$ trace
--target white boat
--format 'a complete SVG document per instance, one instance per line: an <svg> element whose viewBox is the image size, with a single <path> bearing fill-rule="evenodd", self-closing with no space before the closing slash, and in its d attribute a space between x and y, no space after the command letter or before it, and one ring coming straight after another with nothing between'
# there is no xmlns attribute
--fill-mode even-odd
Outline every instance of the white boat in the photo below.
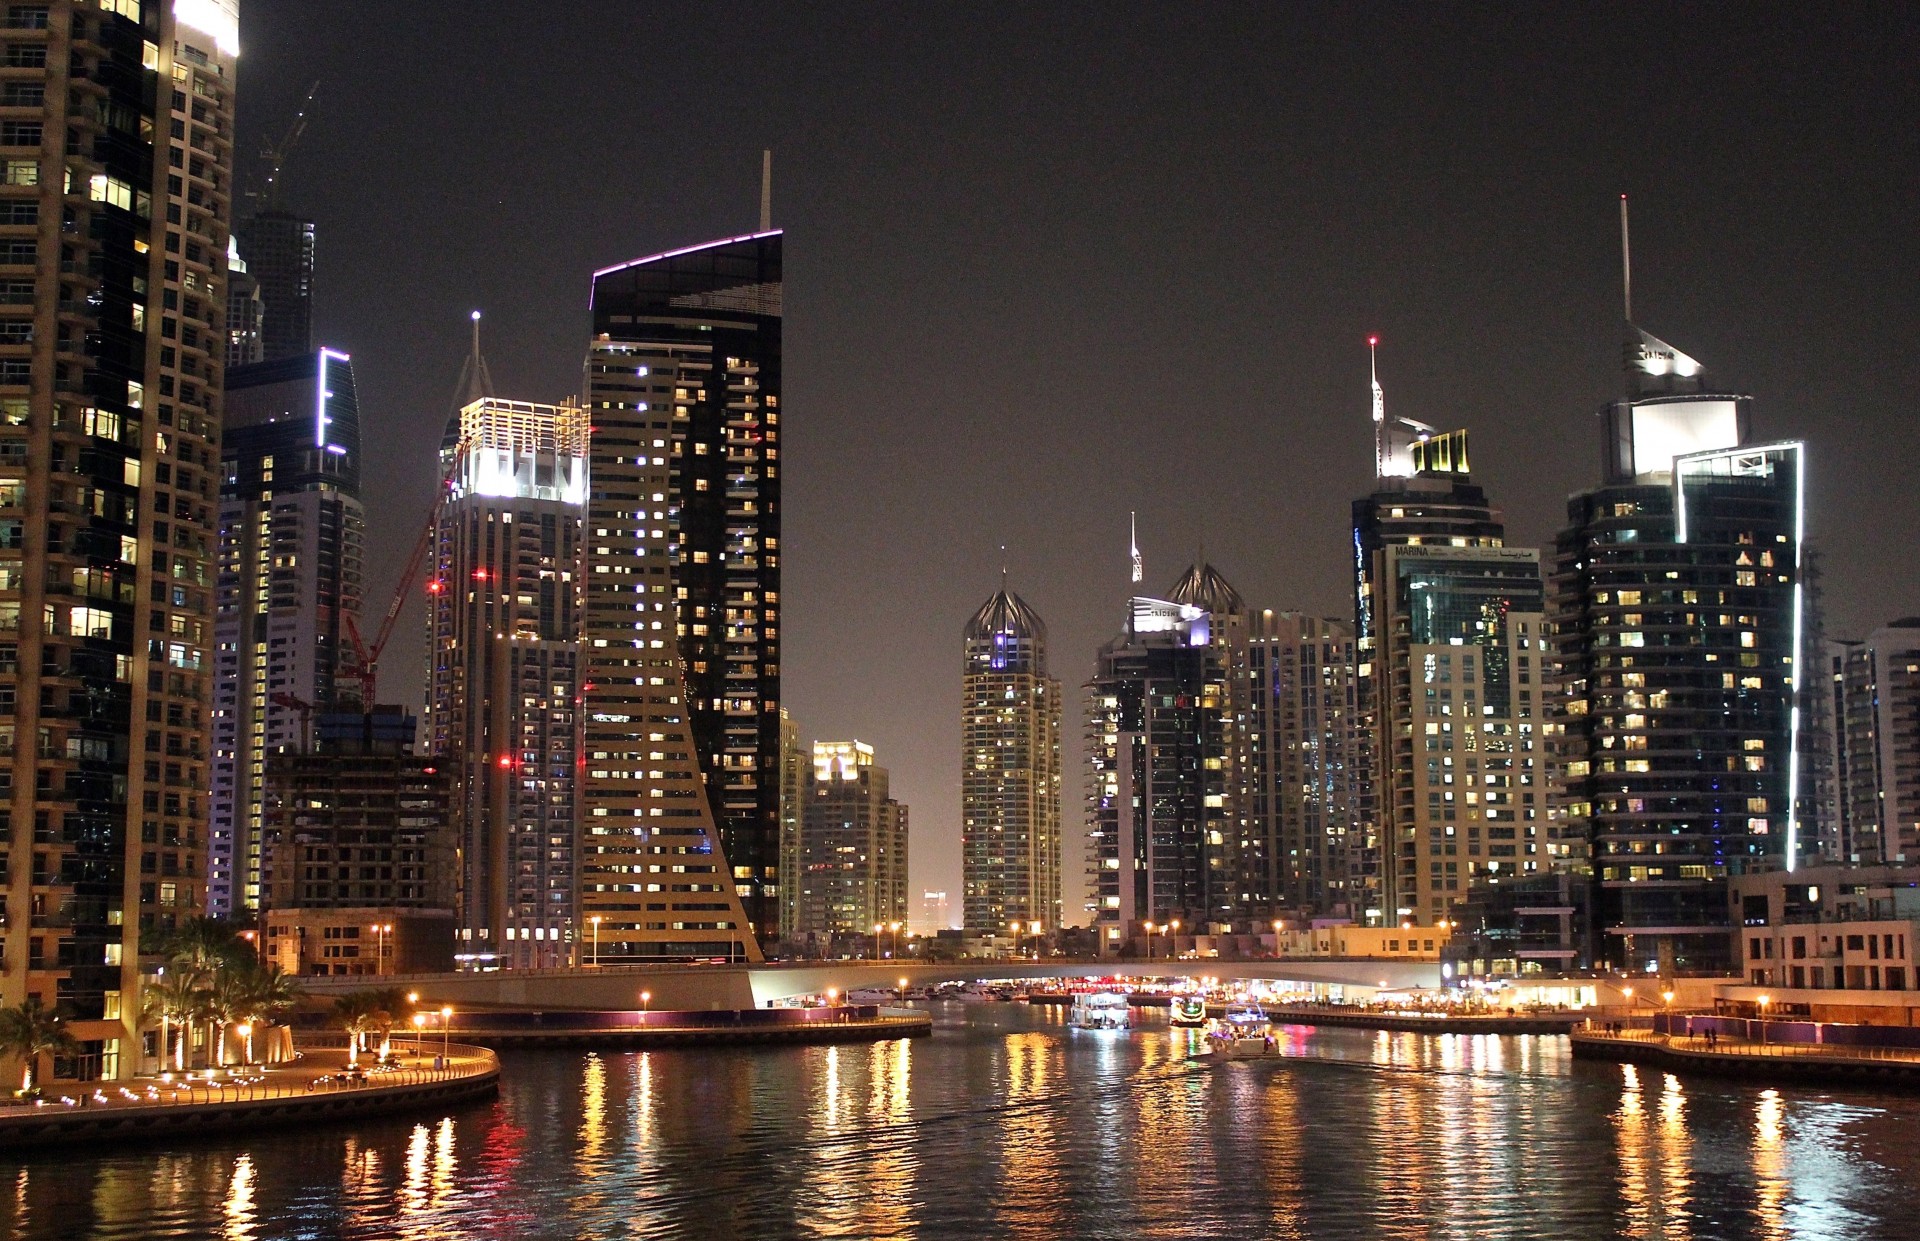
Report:
<svg viewBox="0 0 1920 1241"><path fill-rule="evenodd" d="M1195 1054L1221 1060L1278 1058L1281 1054L1277 1041L1271 1032L1265 1029L1264 1017L1259 1028L1250 1023L1227 1020L1217 1021L1206 1035L1207 1049Z"/></svg>
<svg viewBox="0 0 1920 1241"><path fill-rule="evenodd" d="M1094 1030L1128 1030L1131 1025L1131 1008L1126 996L1115 993L1077 993L1074 998L1068 1021L1069 1026L1077 1029Z"/></svg>

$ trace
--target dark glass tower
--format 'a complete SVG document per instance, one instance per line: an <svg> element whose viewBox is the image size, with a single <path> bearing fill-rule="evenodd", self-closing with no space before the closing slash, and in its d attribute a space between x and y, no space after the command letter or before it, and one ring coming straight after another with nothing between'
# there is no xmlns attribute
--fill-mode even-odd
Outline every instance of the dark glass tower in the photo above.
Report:
<svg viewBox="0 0 1920 1241"><path fill-rule="evenodd" d="M312 353L314 348L312 326L315 267L315 223L291 212L271 208L255 213L235 229L237 248L258 291L264 309L259 334L261 359L270 361Z"/></svg>
<svg viewBox="0 0 1920 1241"><path fill-rule="evenodd" d="M644 396L635 424L650 431L639 459L596 434L591 448L594 495L651 477L652 453L660 453L668 489L641 495L659 526L636 531L643 541L664 529L694 743L735 886L754 934L766 942L778 936L780 772L780 551L782 235L776 230L642 258L594 273L592 301L597 366L616 353ZM588 640L604 625L618 628L621 619L595 603L589 566Z"/></svg>
<svg viewBox="0 0 1920 1241"><path fill-rule="evenodd" d="M1628 397L1606 407L1606 482L1569 500L1567 527L1557 537L1550 580L1551 629L1558 667L1563 806L1570 835L1588 839L1597 893L1596 956L1635 972L1723 973L1729 965L1725 881L1731 875L1795 865L1816 843L1799 824L1798 682L1803 660L1801 554L1805 454L1800 443L1749 444L1749 398L1708 384L1698 363L1638 329L1631 329L1627 351Z"/></svg>
<svg viewBox="0 0 1920 1241"><path fill-rule="evenodd" d="M222 462L211 787L207 868L209 913L222 916L260 907L262 897L264 758L269 754L307 750L313 714L335 711L349 668L346 623L359 614L362 598L364 519L360 495L361 430L353 372L347 354L325 348L310 355L229 368ZM357 703L357 685L346 687Z"/></svg>

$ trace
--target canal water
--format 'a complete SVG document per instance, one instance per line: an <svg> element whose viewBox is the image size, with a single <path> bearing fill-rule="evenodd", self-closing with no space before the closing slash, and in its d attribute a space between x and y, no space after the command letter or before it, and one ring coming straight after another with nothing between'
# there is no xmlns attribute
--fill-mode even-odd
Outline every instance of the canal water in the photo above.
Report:
<svg viewBox="0 0 1920 1241"><path fill-rule="evenodd" d="M1564 1039L1281 1029L1288 1061L1195 1067L1185 1056L1196 1035L1153 1017L1128 1034L1069 1031L1061 1011L1002 1004L937 1004L932 1037L870 1045L773 1049L507 1053L500 1099L434 1115L158 1148L64 1151L0 1165L0 1236L16 1238L961 1238L1911 1238L1920 1235L1920 1097L1795 1088L1775 1090L1572 1060Z"/></svg>

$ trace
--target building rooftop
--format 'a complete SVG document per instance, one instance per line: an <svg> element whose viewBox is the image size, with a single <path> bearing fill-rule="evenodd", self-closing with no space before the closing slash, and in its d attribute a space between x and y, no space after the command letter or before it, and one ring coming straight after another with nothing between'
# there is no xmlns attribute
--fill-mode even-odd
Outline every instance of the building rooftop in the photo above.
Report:
<svg viewBox="0 0 1920 1241"><path fill-rule="evenodd" d="M1003 586L970 618L965 630L966 640L985 640L997 634L1006 634L1045 642L1047 635L1046 625L1030 605Z"/></svg>
<svg viewBox="0 0 1920 1241"><path fill-rule="evenodd" d="M1201 558L1187 571L1166 596L1167 600L1200 608L1212 614L1245 614L1247 609L1244 599L1214 566Z"/></svg>

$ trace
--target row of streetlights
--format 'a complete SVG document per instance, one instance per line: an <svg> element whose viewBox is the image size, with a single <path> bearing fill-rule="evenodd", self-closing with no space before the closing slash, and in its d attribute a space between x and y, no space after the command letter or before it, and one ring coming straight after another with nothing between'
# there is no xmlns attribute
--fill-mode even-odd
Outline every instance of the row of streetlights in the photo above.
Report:
<svg viewBox="0 0 1920 1241"><path fill-rule="evenodd" d="M443 1034L443 1044L442 1061L449 1059L450 1045L450 1028L454 1010L451 1006L443 1006L437 1011L440 1017ZM415 1030L415 1054L417 1058L422 1052L421 1042L429 1016L428 1012L416 1011L411 1019ZM408 992L409 1004L418 1005L420 997L418 992Z"/></svg>

